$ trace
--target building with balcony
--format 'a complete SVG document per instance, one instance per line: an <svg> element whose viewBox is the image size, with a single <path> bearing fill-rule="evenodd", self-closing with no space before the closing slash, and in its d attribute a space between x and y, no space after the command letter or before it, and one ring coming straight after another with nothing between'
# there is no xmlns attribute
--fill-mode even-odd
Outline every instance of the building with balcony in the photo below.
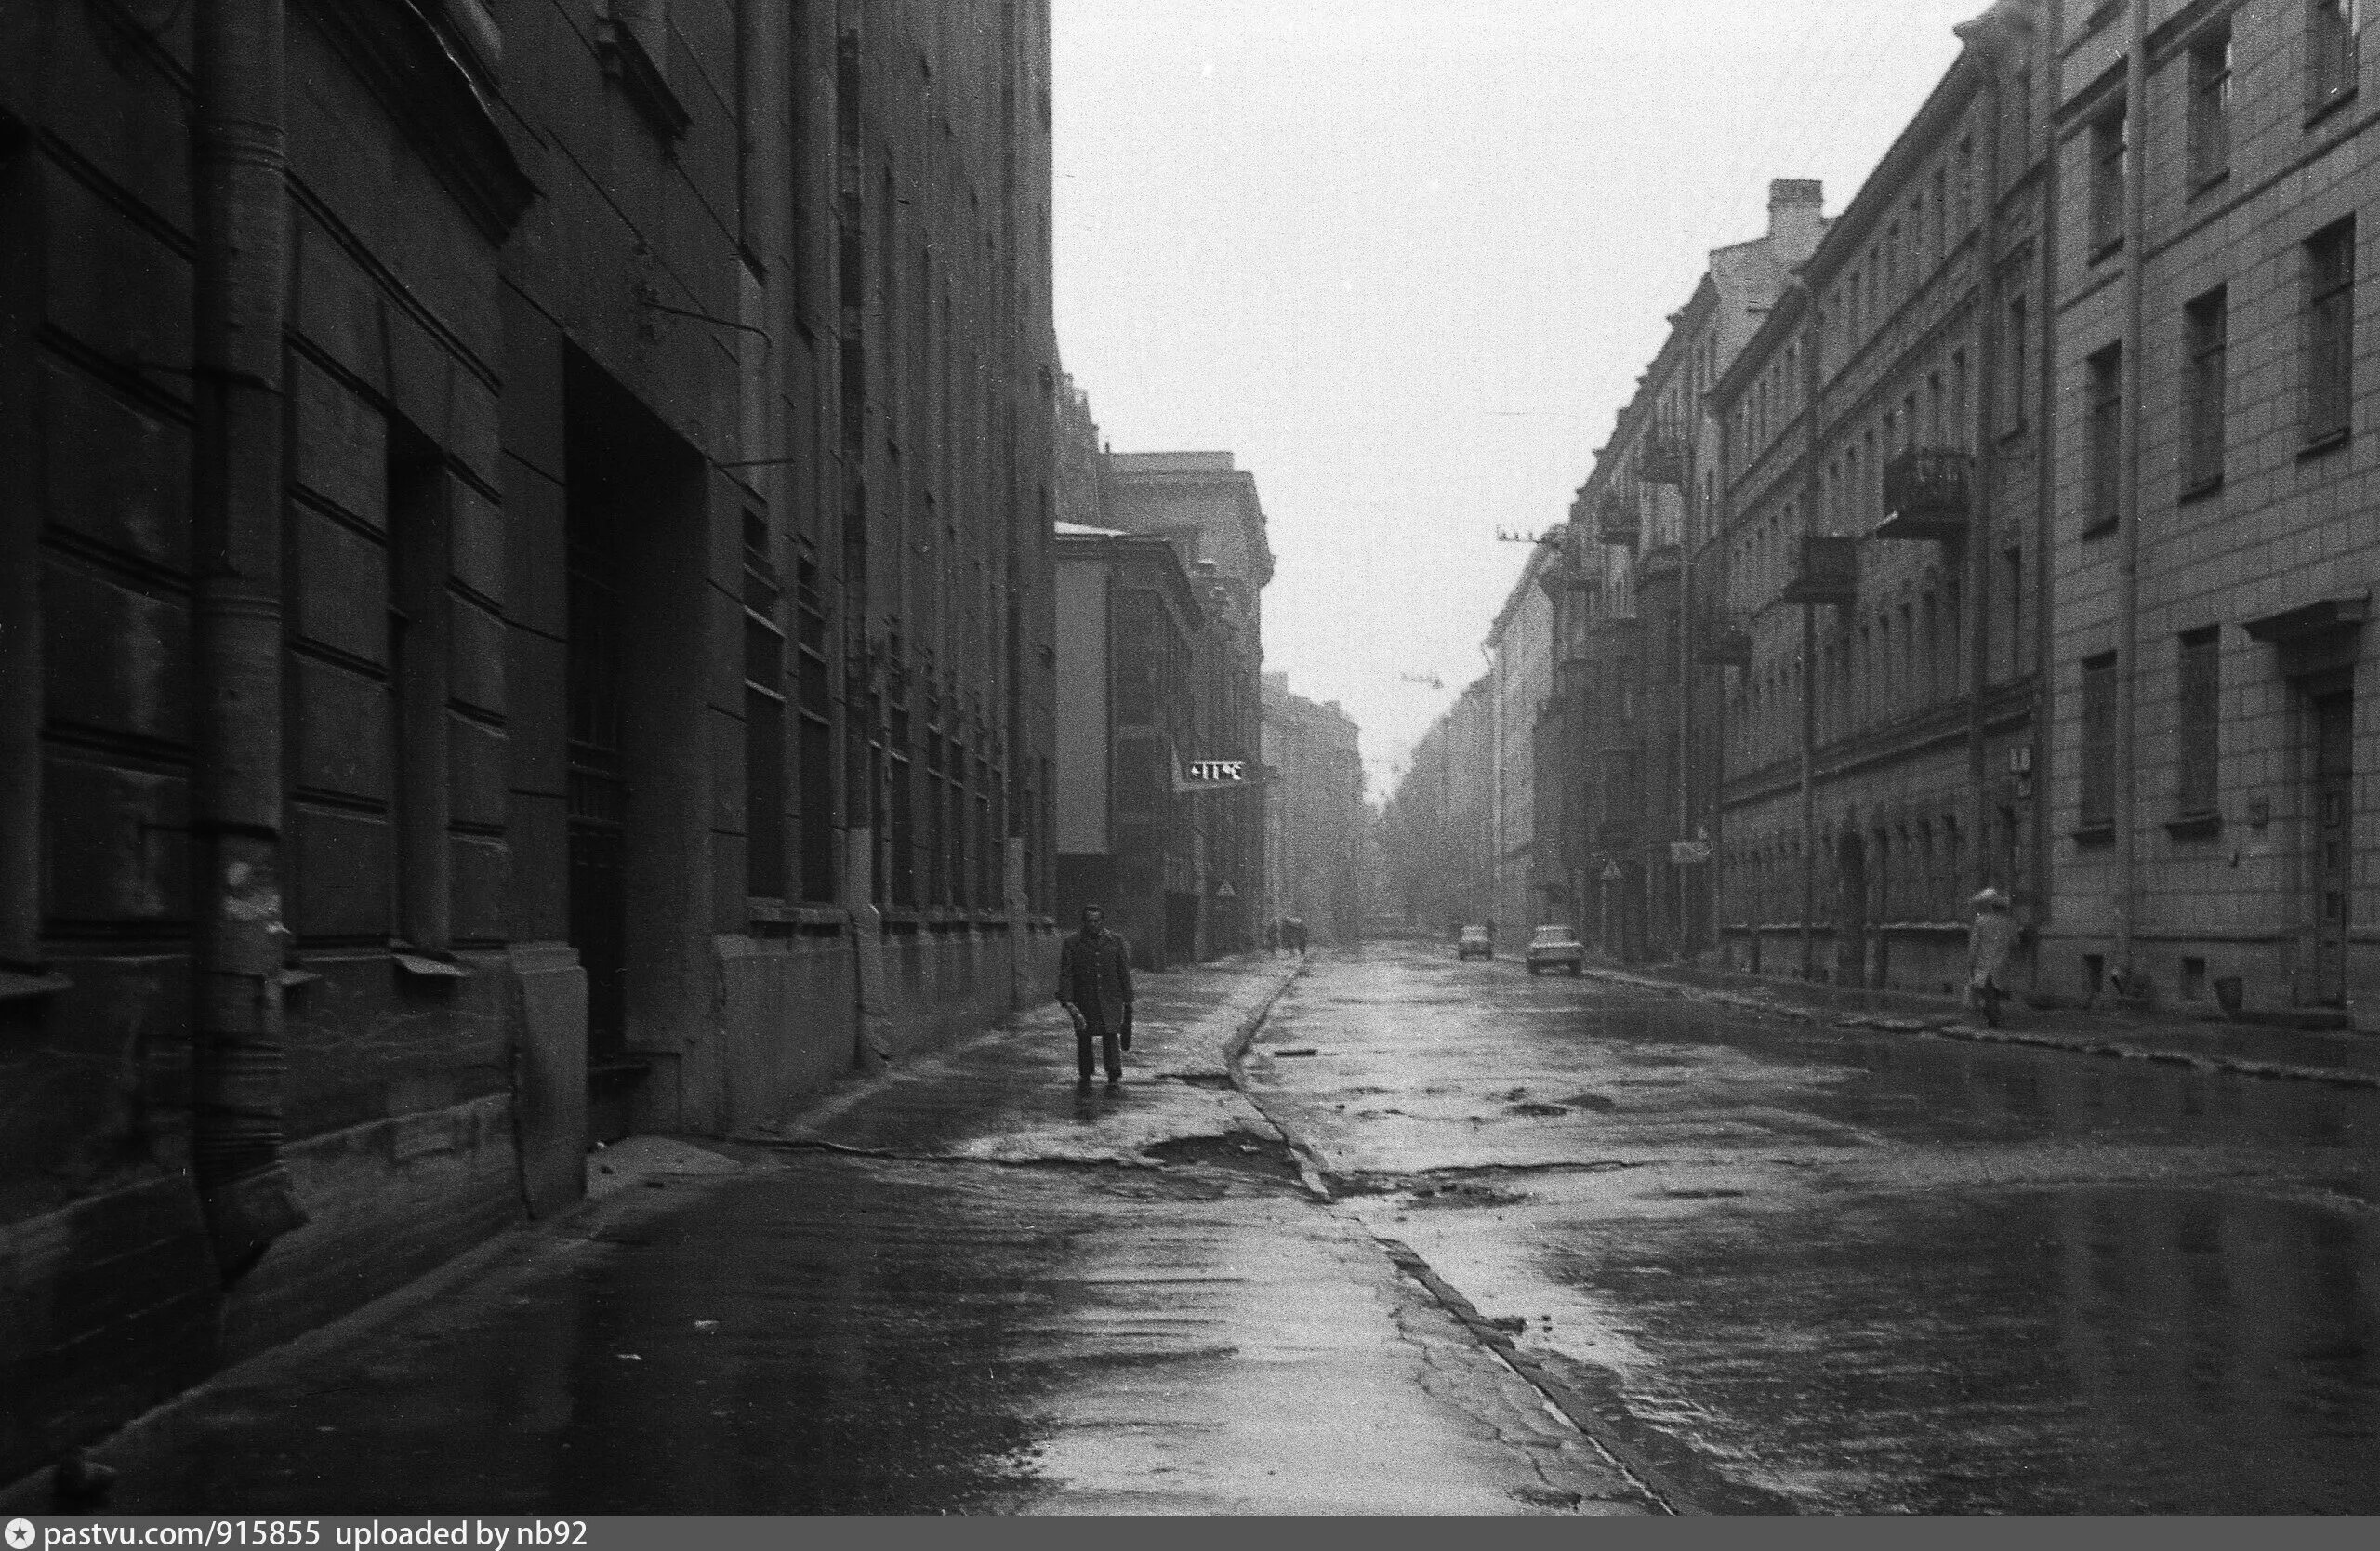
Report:
<svg viewBox="0 0 2380 1551"><path fill-rule="evenodd" d="M1707 397L1827 231L1818 183L1787 179L1770 184L1769 230L1761 237L1716 250L1617 423L1538 573L1552 642L1551 684L1536 728L1536 811L1541 842L1540 891L1558 920L1618 958L1699 952L1712 941L1709 856L1719 741L1716 657L1723 637L1748 652L1745 620L1726 612L1726 551L1714 546L1724 479L1719 429L1707 411Z"/></svg>
<svg viewBox="0 0 2380 1551"><path fill-rule="evenodd" d="M1719 538L1726 585L1712 600L1739 638L1720 714L1729 731L1715 833L1722 951L1737 968L1940 992L1964 981L1968 894L1987 882L2014 892L2029 920L2041 909L2043 878L2031 764L2042 656L2046 360L2046 97L2056 41L2032 5L2007 0L1960 30L1966 46L1714 388L1711 404L1725 433L1727 499Z"/></svg>

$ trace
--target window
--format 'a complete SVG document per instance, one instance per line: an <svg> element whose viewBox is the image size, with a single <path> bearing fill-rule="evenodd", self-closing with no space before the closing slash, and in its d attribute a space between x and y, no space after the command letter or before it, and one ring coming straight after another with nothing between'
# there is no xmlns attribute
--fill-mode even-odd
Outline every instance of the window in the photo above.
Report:
<svg viewBox="0 0 2380 1551"><path fill-rule="evenodd" d="M2112 653L2084 660L2082 666L2081 783L2079 826L2085 831L2113 829L2116 771L2116 657Z"/></svg>
<svg viewBox="0 0 2380 1551"><path fill-rule="evenodd" d="M2229 132L2232 84L2232 43L2228 24L2192 46L2189 60L2189 91L2188 126L2188 161L2192 187L2201 187L2224 176L2228 171L2230 155Z"/></svg>
<svg viewBox="0 0 2380 1551"><path fill-rule="evenodd" d="M2011 298L2007 304L2006 335L2002 352L2008 368L2003 390L2004 404L2001 413L2003 433L2011 435L2025 429L2028 396L2030 326L2029 299L2021 293Z"/></svg>
<svg viewBox="0 0 2380 1551"><path fill-rule="evenodd" d="M1968 365L1966 352L1963 349L1952 351L1951 359L1952 370L1950 445L1964 450L1970 449L1973 431L1969 411Z"/></svg>
<svg viewBox="0 0 2380 1551"><path fill-rule="evenodd" d="M1973 223L1973 155L1971 140L1963 139L1957 149L1953 229L1962 239Z"/></svg>
<svg viewBox="0 0 2380 1551"><path fill-rule="evenodd" d="M2177 700L2177 804L2181 817L2212 815L2216 809L2219 771L2219 630L2212 626L2179 637L2179 680Z"/></svg>
<svg viewBox="0 0 2380 1551"><path fill-rule="evenodd" d="M1933 224L1931 254L1937 267L1946 258L1949 243L1947 200L1947 174L1945 168L1937 166L1932 174L1932 204Z"/></svg>
<svg viewBox="0 0 2380 1551"><path fill-rule="evenodd" d="M2120 248L2124 234L2126 181L2128 164L2127 126L2122 106L2102 115L2091 125L2089 142L2092 164L2090 188L2091 257L2095 261Z"/></svg>
<svg viewBox="0 0 2380 1551"><path fill-rule="evenodd" d="M750 511L744 513L743 600L745 614L746 804L747 895L755 898L782 899L787 894L786 735L783 633L778 622L779 581L771 553L772 538L764 517Z"/></svg>
<svg viewBox="0 0 2380 1551"><path fill-rule="evenodd" d="M2184 385L2184 437L2182 448L2182 484L2185 495L2218 486L2223 479L2226 404L2227 295L2220 287L2188 305L2185 311L2186 345L2188 356Z"/></svg>
<svg viewBox="0 0 2380 1551"><path fill-rule="evenodd" d="M2355 227L2352 219L2326 229L2305 245L2306 387L2305 397L2306 438L2310 444L2346 438L2349 431Z"/></svg>
<svg viewBox="0 0 2380 1551"><path fill-rule="evenodd" d="M2109 345L2087 359L2088 390L2085 451L2087 469L2083 533L2088 537L2109 530L2120 521L2122 379L2122 345Z"/></svg>
<svg viewBox="0 0 2380 1551"><path fill-rule="evenodd" d="M2003 550L2003 584L2008 617L2008 629L2005 659L2005 675L2012 679L2022 673L2025 607L2025 588L2024 551L2020 546L2010 546Z"/></svg>
<svg viewBox="0 0 2380 1551"><path fill-rule="evenodd" d="M2307 35L2307 90L2308 113L2317 113L2351 98L2356 92L2358 67L2358 36L2360 25L2360 0L2308 0Z"/></svg>

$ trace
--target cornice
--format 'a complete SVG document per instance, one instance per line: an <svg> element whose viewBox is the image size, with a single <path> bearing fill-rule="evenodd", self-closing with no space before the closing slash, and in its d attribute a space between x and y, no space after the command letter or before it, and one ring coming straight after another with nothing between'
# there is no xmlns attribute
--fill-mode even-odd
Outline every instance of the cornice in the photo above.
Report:
<svg viewBox="0 0 2380 1551"><path fill-rule="evenodd" d="M415 0L297 0L299 7L400 127L407 141L491 244L502 245L539 192L517 162L478 86Z"/></svg>

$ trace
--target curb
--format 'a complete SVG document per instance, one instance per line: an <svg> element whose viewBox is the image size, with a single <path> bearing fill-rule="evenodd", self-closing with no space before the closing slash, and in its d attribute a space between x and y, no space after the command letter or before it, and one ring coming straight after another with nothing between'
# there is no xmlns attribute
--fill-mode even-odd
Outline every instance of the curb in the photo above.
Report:
<svg viewBox="0 0 2380 1551"><path fill-rule="evenodd" d="M2135 1060L2186 1067L2206 1073L2316 1083L2352 1089L2380 1089L2380 1074L2332 1067L2316 1067L2144 1046L2113 1041L1977 1027L1946 1015L1919 1018L1850 1013L1831 1015L1825 1010L1778 1003L1739 992L1590 967L1584 974L1605 982L1676 999L1722 1005L1752 1014L1834 1028L1901 1033L1976 1043L2013 1045L2113 1059Z"/></svg>

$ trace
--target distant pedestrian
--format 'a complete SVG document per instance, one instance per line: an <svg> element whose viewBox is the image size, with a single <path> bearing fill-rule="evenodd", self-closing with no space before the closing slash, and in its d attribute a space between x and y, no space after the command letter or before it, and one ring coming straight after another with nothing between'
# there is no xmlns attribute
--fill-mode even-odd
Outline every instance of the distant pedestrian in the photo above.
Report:
<svg viewBox="0 0 2380 1551"><path fill-rule="evenodd" d="M2004 979L2022 931L2011 911L2009 898L1996 888L1987 887L1972 897L1977 912L1971 931L1968 1001L1981 1010L1989 1025L1999 1026L2001 1002L2008 993Z"/></svg>
<svg viewBox="0 0 2380 1551"><path fill-rule="evenodd" d="M1302 955L1306 951L1308 944L1307 925L1302 918L1291 917L1289 922L1291 950Z"/></svg>
<svg viewBox="0 0 2380 1551"><path fill-rule="evenodd" d="M1104 929L1104 911L1098 905L1086 905L1081 911L1081 929L1062 943L1056 997L1072 1018L1078 1044L1078 1088L1088 1089L1092 1081L1095 1041L1110 1086L1121 1083L1121 1050L1130 1048L1134 995L1128 943Z"/></svg>
<svg viewBox="0 0 2380 1551"><path fill-rule="evenodd" d="M1268 922L1266 935L1268 953L1277 954L1283 947L1281 922L1276 920Z"/></svg>

